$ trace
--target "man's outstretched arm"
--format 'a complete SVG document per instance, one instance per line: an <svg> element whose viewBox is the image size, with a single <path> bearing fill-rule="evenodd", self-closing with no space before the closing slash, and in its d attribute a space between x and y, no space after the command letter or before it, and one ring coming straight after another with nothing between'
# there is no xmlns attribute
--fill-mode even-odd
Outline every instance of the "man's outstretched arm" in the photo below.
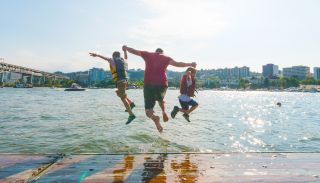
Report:
<svg viewBox="0 0 320 183"><path fill-rule="evenodd" d="M197 66L196 62L188 63L183 62L179 62L172 60L170 60L169 65L171 65L177 67L191 67L189 66L196 68L196 64Z"/></svg>
<svg viewBox="0 0 320 183"><path fill-rule="evenodd" d="M122 47L123 51L127 51L132 54L139 56L141 56L141 51L139 50L134 49L125 45Z"/></svg>
<svg viewBox="0 0 320 183"><path fill-rule="evenodd" d="M128 59L127 51L126 50L122 50L124 51L124 59L128 60L126 59Z"/></svg>
<svg viewBox="0 0 320 183"><path fill-rule="evenodd" d="M112 59L107 57L105 57L101 55L94 53L89 53L90 56L94 57L98 57L109 62L109 63L112 62Z"/></svg>

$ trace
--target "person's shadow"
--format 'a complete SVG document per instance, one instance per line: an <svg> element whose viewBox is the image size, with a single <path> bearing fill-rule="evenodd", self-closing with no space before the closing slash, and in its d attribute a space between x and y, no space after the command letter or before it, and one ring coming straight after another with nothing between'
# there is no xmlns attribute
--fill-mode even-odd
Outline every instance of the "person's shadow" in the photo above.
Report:
<svg viewBox="0 0 320 183"><path fill-rule="evenodd" d="M191 162L190 158L190 154L186 154L184 160L181 162L177 160L172 160L171 163L171 169L178 173L179 181L182 182L194 183L197 182L198 174L199 173L197 165Z"/></svg>
<svg viewBox="0 0 320 183"><path fill-rule="evenodd" d="M112 182L116 183L120 183L124 182L125 174L133 169L134 157L134 156L127 155L126 157L125 155L124 162L124 166L123 168L115 169L113 172L114 177L114 181Z"/></svg>
<svg viewBox="0 0 320 183"><path fill-rule="evenodd" d="M146 158L146 162L144 164L144 169L142 175L142 182L150 182L165 183L166 181L166 175L164 171L164 162L166 159L167 155L165 154L159 154L155 159L150 157Z"/></svg>

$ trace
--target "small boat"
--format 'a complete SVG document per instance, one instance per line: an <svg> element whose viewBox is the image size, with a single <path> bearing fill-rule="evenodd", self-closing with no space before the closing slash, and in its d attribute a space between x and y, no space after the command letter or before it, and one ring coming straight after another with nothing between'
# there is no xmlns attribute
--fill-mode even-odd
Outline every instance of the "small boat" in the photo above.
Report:
<svg viewBox="0 0 320 183"><path fill-rule="evenodd" d="M13 87L16 88L25 88L24 85L25 84L17 84Z"/></svg>
<svg viewBox="0 0 320 183"><path fill-rule="evenodd" d="M79 85L75 83L73 83L70 88L66 88L65 91L84 91L86 90Z"/></svg>
<svg viewBox="0 0 320 183"><path fill-rule="evenodd" d="M19 83L15 85L14 88L33 88L33 86L34 85L30 84Z"/></svg>

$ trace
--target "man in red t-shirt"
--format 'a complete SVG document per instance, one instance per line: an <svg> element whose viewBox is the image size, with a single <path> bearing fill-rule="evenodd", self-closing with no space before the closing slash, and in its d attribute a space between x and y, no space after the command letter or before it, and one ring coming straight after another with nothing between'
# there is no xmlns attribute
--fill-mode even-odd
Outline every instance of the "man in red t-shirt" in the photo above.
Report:
<svg viewBox="0 0 320 183"><path fill-rule="evenodd" d="M163 117L163 121L166 122L169 120L168 116L165 110L165 103L164 99L168 85L168 81L166 73L166 70L169 64L176 67L197 67L195 62L190 63L178 62L167 56L163 55L163 51L160 47L154 52L141 51L128 47L125 44L122 48L123 50L138 56L140 56L144 59L145 63L144 89L144 94L145 110L147 117L151 118L154 122L160 134L163 130L163 129L160 123L160 117L155 114L153 109L155 105L156 101L158 101L159 105L162 110Z"/></svg>

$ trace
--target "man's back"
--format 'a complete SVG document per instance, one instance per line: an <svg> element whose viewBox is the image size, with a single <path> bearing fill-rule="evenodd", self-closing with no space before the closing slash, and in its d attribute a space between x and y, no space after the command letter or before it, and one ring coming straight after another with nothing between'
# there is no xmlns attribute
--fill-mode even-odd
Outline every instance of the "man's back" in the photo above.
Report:
<svg viewBox="0 0 320 183"><path fill-rule="evenodd" d="M142 51L140 56L144 59L145 63L145 70L144 85L149 85L168 86L168 82L166 72L166 70L169 64L170 60L172 60L171 58L162 54L155 52L150 52Z"/></svg>

